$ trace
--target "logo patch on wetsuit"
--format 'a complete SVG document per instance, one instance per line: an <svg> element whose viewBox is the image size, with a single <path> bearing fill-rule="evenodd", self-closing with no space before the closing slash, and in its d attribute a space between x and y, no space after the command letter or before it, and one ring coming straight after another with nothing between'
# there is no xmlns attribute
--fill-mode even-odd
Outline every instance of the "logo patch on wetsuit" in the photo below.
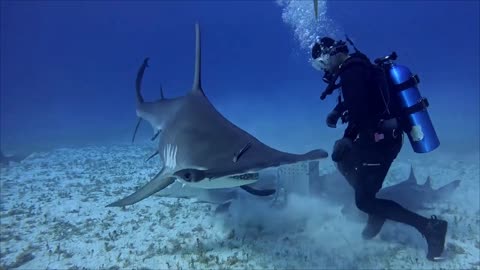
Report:
<svg viewBox="0 0 480 270"><path fill-rule="evenodd" d="M414 125L416 126L413 126L410 132L410 135L413 141L420 141L424 138L424 134L422 130L422 127L418 125Z"/></svg>
<svg viewBox="0 0 480 270"><path fill-rule="evenodd" d="M374 133L374 138L375 142L377 142L384 139L385 138L383 133Z"/></svg>

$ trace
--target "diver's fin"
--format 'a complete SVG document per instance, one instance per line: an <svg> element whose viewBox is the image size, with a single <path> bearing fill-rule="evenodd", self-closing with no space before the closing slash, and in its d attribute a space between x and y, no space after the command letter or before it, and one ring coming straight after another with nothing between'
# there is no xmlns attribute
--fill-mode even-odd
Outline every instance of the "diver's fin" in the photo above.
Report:
<svg viewBox="0 0 480 270"><path fill-rule="evenodd" d="M313 0L314 4L314 9L315 19L318 19L318 0Z"/></svg>
<svg viewBox="0 0 480 270"><path fill-rule="evenodd" d="M148 162L150 159L159 154L159 151L157 151L149 157L145 162Z"/></svg>
<svg viewBox="0 0 480 270"><path fill-rule="evenodd" d="M136 134L138 130L140 124L142 120L142 118L139 118L136 125L133 135L132 139L132 143L134 142Z"/></svg>
<svg viewBox="0 0 480 270"><path fill-rule="evenodd" d="M267 189L263 190L255 189L249 186L240 186L242 189L249 193L253 195L260 196L269 196L275 193L275 189Z"/></svg>
<svg viewBox="0 0 480 270"><path fill-rule="evenodd" d="M134 204L152 195L157 192L162 190L170 185L175 182L175 177L168 176L163 173L164 169L162 169L151 181L136 191L132 194L122 199L108 205L105 207L120 207Z"/></svg>

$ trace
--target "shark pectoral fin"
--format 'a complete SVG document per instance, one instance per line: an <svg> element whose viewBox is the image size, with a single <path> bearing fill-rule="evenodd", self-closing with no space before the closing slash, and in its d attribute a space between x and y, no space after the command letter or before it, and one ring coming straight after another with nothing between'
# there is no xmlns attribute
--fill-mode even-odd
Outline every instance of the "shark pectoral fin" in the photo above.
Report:
<svg viewBox="0 0 480 270"><path fill-rule="evenodd" d="M151 181L136 191L132 194L120 200L110 204L105 207L120 207L134 204L142 200L167 187L173 183L176 178L168 175L163 174L163 170L157 174Z"/></svg>
<svg viewBox="0 0 480 270"><path fill-rule="evenodd" d="M269 196L275 193L277 191L274 189L264 189L266 190L255 189L249 186L240 186L240 188L241 188L247 192L253 195L260 196Z"/></svg>

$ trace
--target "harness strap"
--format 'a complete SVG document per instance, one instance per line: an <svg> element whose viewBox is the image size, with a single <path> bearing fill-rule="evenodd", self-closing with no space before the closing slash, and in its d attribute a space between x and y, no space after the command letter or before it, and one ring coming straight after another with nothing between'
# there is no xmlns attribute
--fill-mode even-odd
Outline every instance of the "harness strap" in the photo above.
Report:
<svg viewBox="0 0 480 270"><path fill-rule="evenodd" d="M417 75L413 75L406 81L400 84L396 85L396 90L400 92L401 91L414 87L416 87L420 81L419 76Z"/></svg>
<svg viewBox="0 0 480 270"><path fill-rule="evenodd" d="M407 114L413 114L417 112L424 111L428 108L429 104L428 99L424 97L417 101L417 103L411 106L404 109L404 112Z"/></svg>

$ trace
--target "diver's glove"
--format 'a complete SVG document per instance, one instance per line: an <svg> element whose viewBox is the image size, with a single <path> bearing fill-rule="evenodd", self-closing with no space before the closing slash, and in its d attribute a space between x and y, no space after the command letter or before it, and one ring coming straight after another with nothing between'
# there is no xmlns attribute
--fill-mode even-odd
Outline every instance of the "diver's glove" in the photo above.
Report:
<svg viewBox="0 0 480 270"><path fill-rule="evenodd" d="M334 162L338 162L342 160L345 155L346 154L351 150L353 145L353 141L350 138L346 137L342 137L344 138L338 140L335 142L332 154L332 159Z"/></svg>
<svg viewBox="0 0 480 270"><path fill-rule="evenodd" d="M336 127L338 120L341 116L341 114L335 110L334 110L328 114L326 120L327 126L332 128L336 128Z"/></svg>

